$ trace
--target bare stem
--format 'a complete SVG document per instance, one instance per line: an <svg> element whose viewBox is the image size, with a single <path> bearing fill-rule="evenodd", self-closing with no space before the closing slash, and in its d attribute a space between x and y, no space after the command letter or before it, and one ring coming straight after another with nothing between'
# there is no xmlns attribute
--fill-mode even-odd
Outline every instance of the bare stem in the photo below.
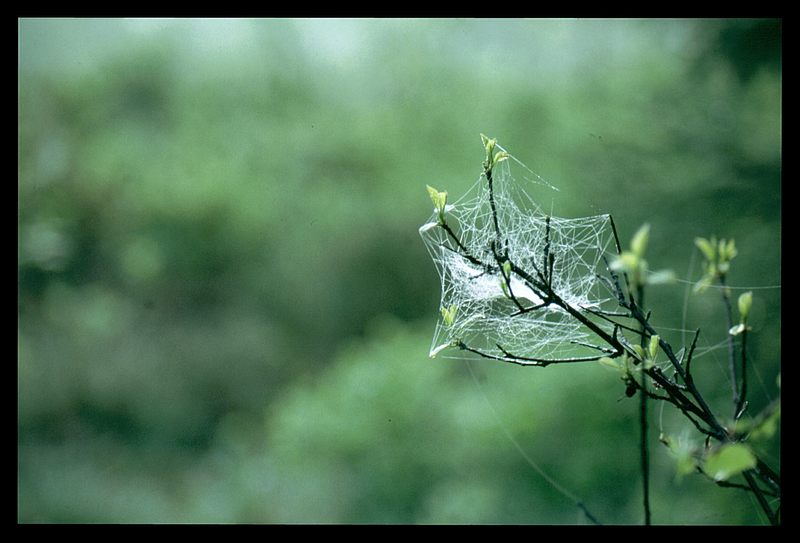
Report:
<svg viewBox="0 0 800 543"><path fill-rule="evenodd" d="M730 297L730 292L726 285L725 275L719 275L719 281L723 304L725 308L726 320L727 326L726 333L728 352L728 364L732 390L732 394L734 411L733 415L735 419L738 413L740 404L735 352L734 337L728 332L733 326L733 322L732 309Z"/></svg>
<svg viewBox="0 0 800 543"><path fill-rule="evenodd" d="M640 410L639 409L640 423L640 454L642 474L643 496L643 504L645 520L645 525L651 525L651 515L649 491L649 458L648 435L648 395L647 374L642 370L641 375ZM643 304L644 294L644 288L640 283L637 287L637 296L640 305ZM641 345L644 349L646 339L644 333L641 337Z"/></svg>

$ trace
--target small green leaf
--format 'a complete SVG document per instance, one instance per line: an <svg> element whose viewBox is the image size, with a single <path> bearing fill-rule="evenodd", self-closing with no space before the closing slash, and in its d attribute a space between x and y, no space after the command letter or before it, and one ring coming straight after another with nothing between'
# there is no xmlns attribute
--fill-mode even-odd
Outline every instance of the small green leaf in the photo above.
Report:
<svg viewBox="0 0 800 543"><path fill-rule="evenodd" d="M781 415L781 410L779 406L772 413L757 424L751 431L749 435L749 439L759 441L767 440L773 436L776 432L778 427L778 423Z"/></svg>
<svg viewBox="0 0 800 543"><path fill-rule="evenodd" d="M695 471L697 461L695 457L696 447L688 437L681 437L675 438L662 433L658 439L670 450L676 461L676 474L679 479L686 475Z"/></svg>
<svg viewBox="0 0 800 543"><path fill-rule="evenodd" d="M611 269L615 271L619 271L631 273L638 268L640 260L637 255L629 251L623 251L620 255L613 260L610 265Z"/></svg>
<svg viewBox="0 0 800 543"><path fill-rule="evenodd" d="M429 185L426 185L429 195L434 205L437 212L441 213L445 210L447 198L447 191L441 192L434 188Z"/></svg>
<svg viewBox="0 0 800 543"><path fill-rule="evenodd" d="M652 285L665 284L674 282L676 278L675 273L671 270L662 270L650 273L647 278L647 284Z"/></svg>
<svg viewBox="0 0 800 543"><path fill-rule="evenodd" d="M742 472L755 467L757 461L749 447L741 443L731 443L722 446L715 450L707 456L704 462L703 467L704 472L706 473L717 481L724 481Z"/></svg>
<svg viewBox="0 0 800 543"><path fill-rule="evenodd" d="M481 139L487 154L486 165L490 169L493 164L492 160L493 158L495 145L497 140L493 138L490 138L483 134L481 134Z"/></svg>
<svg viewBox="0 0 800 543"><path fill-rule="evenodd" d="M443 318L444 324L449 327L454 323L457 307L454 305L450 305L448 309L443 307L440 310Z"/></svg>
<svg viewBox="0 0 800 543"><path fill-rule="evenodd" d="M738 299L738 307L740 315L740 319L742 323L746 322L752 303L752 292L748 291L740 295Z"/></svg>
<svg viewBox="0 0 800 543"><path fill-rule="evenodd" d="M727 244L725 239L719 239L717 246L717 253L721 261L727 260L726 255Z"/></svg>
<svg viewBox="0 0 800 543"><path fill-rule="evenodd" d="M505 278L501 276L500 279L500 283L503 293L507 298L511 298L511 294L509 290L507 282Z"/></svg>
<svg viewBox="0 0 800 543"><path fill-rule="evenodd" d="M609 367L613 369L618 370L622 369L621 363L615 359L608 357L603 357L599 359L599 364Z"/></svg>
<svg viewBox="0 0 800 543"><path fill-rule="evenodd" d="M705 291L713 282L713 276L706 275L697 282L693 288L694 293L700 293Z"/></svg>
<svg viewBox="0 0 800 543"><path fill-rule="evenodd" d="M643 257L646 250L649 238L650 225L646 223L640 227L638 231L634 235L631 242L631 250L633 254L639 257Z"/></svg>
<svg viewBox="0 0 800 543"><path fill-rule="evenodd" d="M505 160L509 157L508 153L504 151L499 151L501 152L498 152L494 155L493 164L497 164Z"/></svg>
<svg viewBox="0 0 800 543"><path fill-rule="evenodd" d="M736 257L738 255L738 251L736 250L735 243L734 239L730 239L727 243L725 249L725 259L729 261Z"/></svg>
<svg viewBox="0 0 800 543"><path fill-rule="evenodd" d="M695 244L700 250L708 261L712 261L713 262L716 258L716 251L715 244L707 239L699 237L695 239Z"/></svg>
<svg viewBox="0 0 800 543"><path fill-rule="evenodd" d="M503 263L502 268L504 273L506 277L509 277L512 269L512 265L510 261L507 260Z"/></svg>
<svg viewBox="0 0 800 543"><path fill-rule="evenodd" d="M660 339L658 335L654 335L650 337L649 350L648 354L651 360L655 360L657 353L659 345L659 339Z"/></svg>

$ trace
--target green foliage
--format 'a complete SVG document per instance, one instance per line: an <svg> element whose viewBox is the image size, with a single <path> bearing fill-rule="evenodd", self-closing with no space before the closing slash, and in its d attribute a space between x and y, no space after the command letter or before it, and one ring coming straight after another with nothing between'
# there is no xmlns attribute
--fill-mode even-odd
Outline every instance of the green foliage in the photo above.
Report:
<svg viewBox="0 0 800 543"><path fill-rule="evenodd" d="M454 322L457 311L457 306L451 305L447 308L442 307L440 311L442 315L443 321L446 326L451 326Z"/></svg>
<svg viewBox="0 0 800 543"><path fill-rule="evenodd" d="M740 314L740 318L741 324L746 324L752 304L753 297L752 296L752 292L748 291L740 295L737 302L738 308Z"/></svg>
<svg viewBox="0 0 800 543"><path fill-rule="evenodd" d="M702 292L720 279L724 280L730 269L730 262L738 255L733 238L729 240L721 239L718 242L714 235L710 239L700 238L695 238L695 244L702 254L704 258L704 275L696 284L694 288L695 292Z"/></svg>
<svg viewBox="0 0 800 543"><path fill-rule="evenodd" d="M439 224L446 224L445 213L447 206L447 191L441 192L437 190L429 185L426 185L430 197L434 205L435 210L438 215L438 220Z"/></svg>
<svg viewBox="0 0 800 543"><path fill-rule="evenodd" d="M623 251L613 259L610 265L611 269L618 272L623 272L627 274L634 290L640 286L670 283L674 280L674 273L670 270L661 270L653 272L649 270L645 255L649 241L650 225L645 223L637 231L632 238L630 245L630 250Z"/></svg>
<svg viewBox="0 0 800 543"><path fill-rule="evenodd" d="M756 459L747 445L740 443L731 443L719 447L706 455L703 464L703 471L709 475L717 481L725 481L738 474L746 470L751 469L756 466Z"/></svg>
<svg viewBox="0 0 800 543"><path fill-rule="evenodd" d="M685 435L675 438L661 433L659 439L669 450L675 461L676 477L678 480L682 480L684 476L688 475L696 471L698 464L699 446Z"/></svg>

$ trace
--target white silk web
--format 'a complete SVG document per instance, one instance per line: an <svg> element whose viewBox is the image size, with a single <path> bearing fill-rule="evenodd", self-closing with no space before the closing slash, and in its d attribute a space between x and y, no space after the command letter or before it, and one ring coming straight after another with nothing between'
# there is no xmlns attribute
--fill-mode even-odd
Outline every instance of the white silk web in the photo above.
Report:
<svg viewBox="0 0 800 543"><path fill-rule="evenodd" d="M491 245L500 232L499 244L507 251L508 259L531 276L543 269L547 253L553 256L551 283L553 291L573 308L598 311L609 301L609 309L617 304L612 291L597 275L606 272L602 256L607 253L609 261L616 253L610 217L606 215L567 219L547 216L512 175L512 162L521 165L512 157L495 165L492 171L493 189L491 195L487 179L483 173L465 195L443 210L448 230L439 223L439 209L419 231L441 277L441 316L435 329L430 356L461 358L466 352L453 347L465 345L489 356L506 360L510 352L517 358L549 359L600 354L591 342L594 334L565 310L553 304L531 310L543 301L528 280L511 271L506 282ZM599 325L610 332L612 327L600 321ZM497 212L492 211L491 196Z"/></svg>

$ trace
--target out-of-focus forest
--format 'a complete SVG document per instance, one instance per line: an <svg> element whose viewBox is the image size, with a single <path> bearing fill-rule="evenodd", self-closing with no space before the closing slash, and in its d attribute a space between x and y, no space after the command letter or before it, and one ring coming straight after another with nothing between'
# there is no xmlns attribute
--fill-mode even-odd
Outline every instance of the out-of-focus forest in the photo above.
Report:
<svg viewBox="0 0 800 543"><path fill-rule="evenodd" d="M672 269L680 281L647 291L651 319L678 346L697 327L703 329L693 373L723 414L729 411L724 318L718 291L692 294L690 285L703 274L695 236L735 238L739 253L728 276L731 286L753 288L750 397L752 414L779 395L781 283L781 22L773 20L188 20L20 19L19 29L18 174L18 521L25 523L587 523L586 516L530 466L531 459L607 524L642 522L637 399L627 399L618 376L595 363L530 369L493 362L428 359L441 283L416 230L432 214L426 183L460 196L479 176L484 153L479 134L489 134L559 192L533 183L525 189L546 208L564 217L611 213L625 241L644 223L652 225L647 258L652 269ZM698 437L672 406L651 408L652 506L654 523L757 524L765 522L748 492L716 486L700 475L676 476L675 460L657 440L659 431ZM780 434L761 454L780 468Z"/></svg>

